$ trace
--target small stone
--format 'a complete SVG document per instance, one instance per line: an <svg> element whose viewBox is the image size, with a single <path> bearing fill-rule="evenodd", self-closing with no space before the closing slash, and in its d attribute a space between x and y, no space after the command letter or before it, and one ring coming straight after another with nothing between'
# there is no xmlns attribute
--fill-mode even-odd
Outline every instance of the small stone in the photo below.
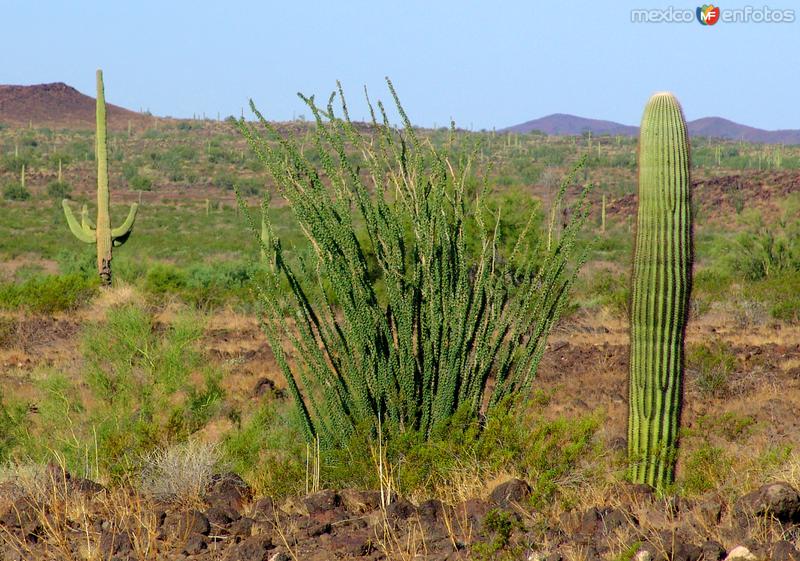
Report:
<svg viewBox="0 0 800 561"><path fill-rule="evenodd" d="M308 515L314 515L331 510L341 505L341 498L334 490L322 490L311 494L302 499L302 502Z"/></svg>
<svg viewBox="0 0 800 561"><path fill-rule="evenodd" d="M188 555L196 555L203 551L203 550L207 549L207 545L205 537L202 534L195 533L190 535L183 550L184 553Z"/></svg>
<svg viewBox="0 0 800 561"><path fill-rule="evenodd" d="M361 514L375 510L379 508L381 504L381 497L379 491L363 491L352 489L345 489L340 492L340 496L343 504L348 511L357 514Z"/></svg>
<svg viewBox="0 0 800 561"><path fill-rule="evenodd" d="M210 532L210 524L208 518L202 513L196 510L189 510L189 511L178 513L173 513L167 516L163 525L166 532L174 537L182 538L194 534L208 535Z"/></svg>
<svg viewBox="0 0 800 561"><path fill-rule="evenodd" d="M416 507L408 501L402 498L397 498L391 502L386 509L386 515L388 519L396 521L397 520L405 520L414 516L417 512Z"/></svg>
<svg viewBox="0 0 800 561"><path fill-rule="evenodd" d="M730 551L724 561L757 561L757 557L751 553L749 549L743 546L737 546Z"/></svg>
<svg viewBox="0 0 800 561"><path fill-rule="evenodd" d="M644 549L637 552L634 556L633 561L652 561L652 555L648 550Z"/></svg>
<svg viewBox="0 0 800 561"><path fill-rule="evenodd" d="M517 478L513 478L498 485L490 492L490 497L494 503L500 506L508 506L512 504L522 504L530 497L531 491L530 485L526 482Z"/></svg>
<svg viewBox="0 0 800 561"><path fill-rule="evenodd" d="M726 555L724 547L719 542L712 540L707 540L701 547L702 557L704 561L721 561Z"/></svg>

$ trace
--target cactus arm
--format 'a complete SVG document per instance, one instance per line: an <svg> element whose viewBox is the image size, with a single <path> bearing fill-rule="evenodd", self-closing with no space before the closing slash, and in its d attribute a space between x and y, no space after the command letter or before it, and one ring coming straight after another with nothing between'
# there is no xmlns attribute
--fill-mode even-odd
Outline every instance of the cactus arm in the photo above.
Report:
<svg viewBox="0 0 800 561"><path fill-rule="evenodd" d="M83 230L90 234L94 235L93 230L94 232L95 224L88 215L88 210L86 205L83 205L81 212L81 226Z"/></svg>
<svg viewBox="0 0 800 561"><path fill-rule="evenodd" d="M134 224L138 209L138 203L133 203L130 209L127 217L123 224L116 228L112 229L111 235L114 246L120 246L125 243L130 235Z"/></svg>
<svg viewBox="0 0 800 561"><path fill-rule="evenodd" d="M91 244L96 242L95 234L91 230L87 230L78 222L71 209L66 199L63 199L62 204L67 222L70 229L73 234L80 241Z"/></svg>

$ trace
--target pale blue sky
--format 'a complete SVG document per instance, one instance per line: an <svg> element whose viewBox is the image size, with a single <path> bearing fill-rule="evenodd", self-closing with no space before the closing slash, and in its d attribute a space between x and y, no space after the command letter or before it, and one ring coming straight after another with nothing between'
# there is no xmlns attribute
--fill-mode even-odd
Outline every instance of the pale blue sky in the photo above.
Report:
<svg viewBox="0 0 800 561"><path fill-rule="evenodd" d="M715 114L762 128L800 128L800 23L784 24L639 24L631 23L630 9L676 7L694 9L698 4L675 0L537 2L533 0L446 0L234 1L59 1L6 0L2 6L4 28L0 38L0 83L25 84L62 81L92 95L95 67L104 68L108 101L133 109L148 108L157 115L237 114L251 96L269 118L283 120L305 111L295 92L315 93L326 99L337 78L343 82L356 118L366 116L361 89L366 84L373 98L388 96L382 77L390 75L413 122L421 125L446 124L452 116L462 127L499 128L560 111L637 125L646 99L653 91L670 90L677 94L689 119ZM769 0L771 8L790 8L797 0ZM763 6L759 1L743 0L735 6Z"/></svg>

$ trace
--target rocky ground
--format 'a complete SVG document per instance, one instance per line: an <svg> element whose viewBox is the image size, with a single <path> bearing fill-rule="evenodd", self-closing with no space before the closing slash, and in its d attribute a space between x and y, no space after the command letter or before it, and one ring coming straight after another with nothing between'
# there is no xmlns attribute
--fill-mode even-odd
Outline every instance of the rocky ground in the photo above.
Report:
<svg viewBox="0 0 800 561"><path fill-rule="evenodd" d="M451 506L432 499L415 505L398 496L384 505L380 491L325 490L277 503L267 497L255 498L246 483L231 473L214 477L201 504L188 505L151 501L121 489L109 490L89 480L73 478L58 468L49 467L50 484L31 489L8 483L0 492L0 560L5 561L40 560L203 560L256 561L354 559L443 560L469 559L582 560L635 560L710 561L741 559L745 561L800 561L795 545L800 535L800 493L787 483L775 482L761 487L729 504L712 494L693 500L657 498L648 487L622 484L608 490L603 504L564 512L557 519L526 508L529 484L513 478L494 487L487 499L473 499Z"/></svg>

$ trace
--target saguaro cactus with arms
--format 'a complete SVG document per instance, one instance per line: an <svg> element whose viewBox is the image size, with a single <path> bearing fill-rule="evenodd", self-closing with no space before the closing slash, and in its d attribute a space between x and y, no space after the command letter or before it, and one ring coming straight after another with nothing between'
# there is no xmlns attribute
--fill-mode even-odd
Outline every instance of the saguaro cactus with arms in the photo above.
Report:
<svg viewBox="0 0 800 561"><path fill-rule="evenodd" d="M107 131L106 111L102 70L97 70L96 131L97 189L97 211L96 224L92 225L84 208L82 218L78 223L66 199L61 202L71 232L82 242L97 244L97 263L99 275L104 285L111 285L111 271L112 247L122 245L131 234L139 204L133 203L126 219L121 226L112 229L110 221L107 146Z"/></svg>

